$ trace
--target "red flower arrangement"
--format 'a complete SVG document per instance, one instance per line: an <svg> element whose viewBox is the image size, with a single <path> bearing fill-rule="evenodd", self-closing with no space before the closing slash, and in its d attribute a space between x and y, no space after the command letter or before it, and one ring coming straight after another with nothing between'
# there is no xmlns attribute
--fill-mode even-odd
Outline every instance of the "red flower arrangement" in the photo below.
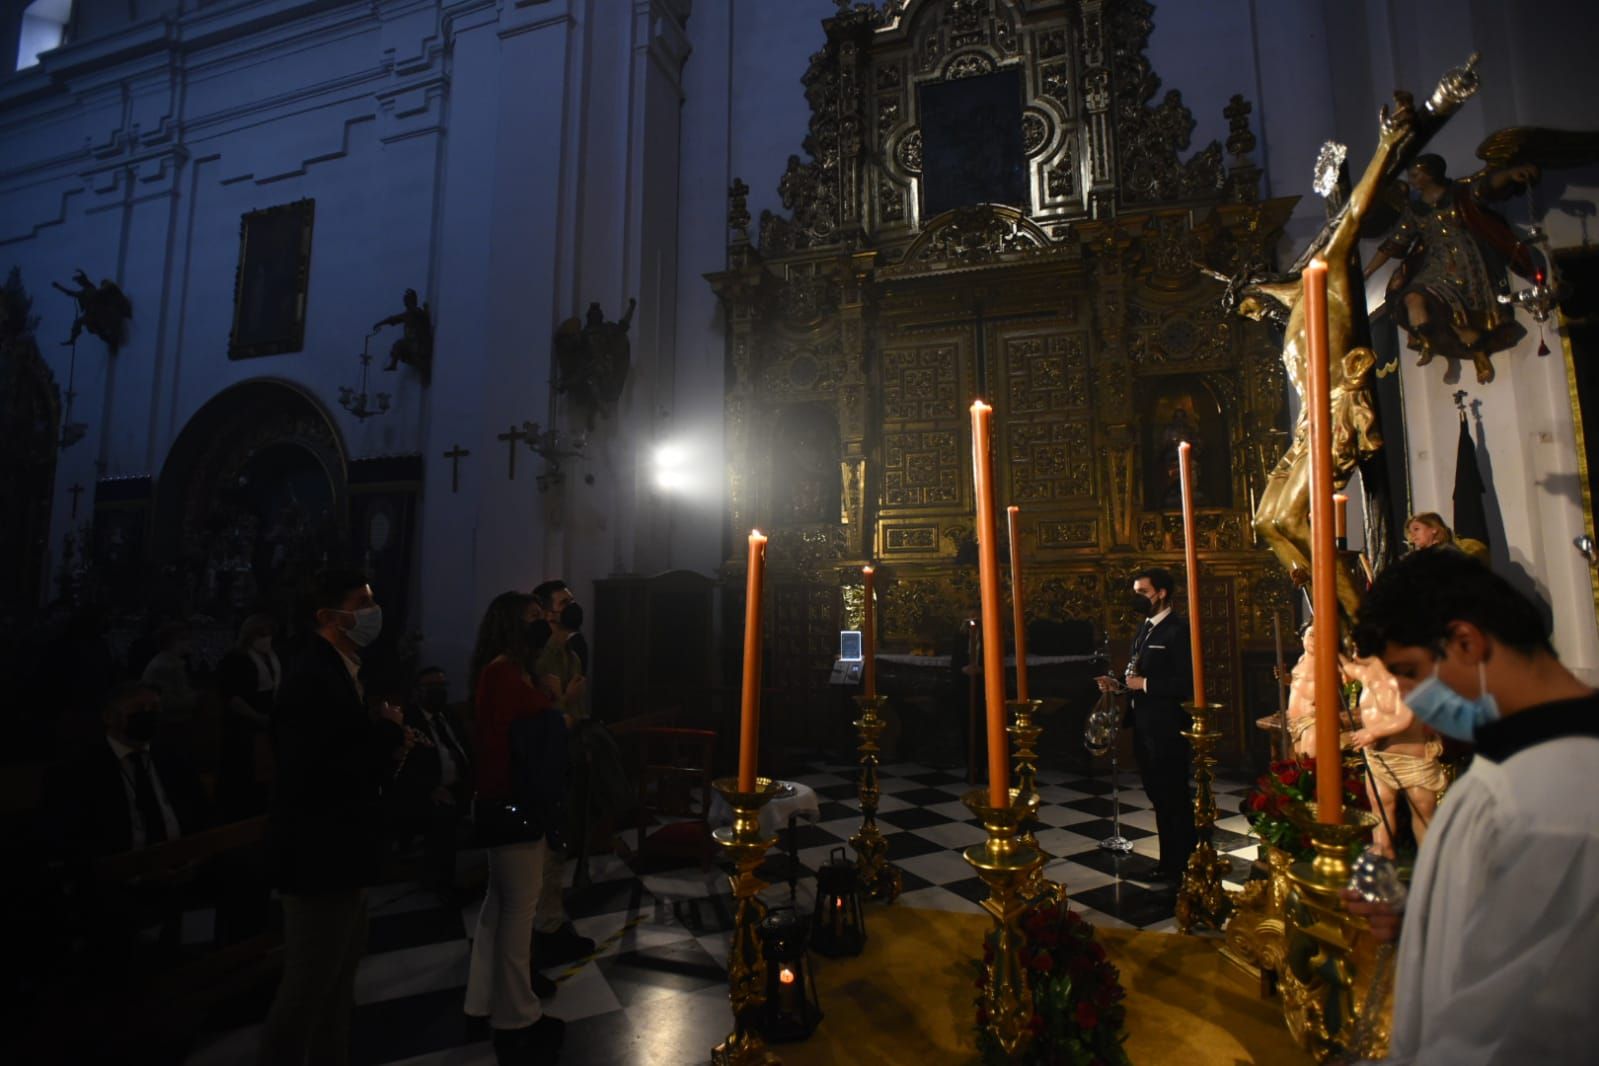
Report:
<svg viewBox="0 0 1599 1066"><path fill-rule="evenodd" d="M1294 860L1309 860L1315 857L1308 835L1288 818L1289 808L1316 800L1316 766L1311 758L1272 761L1269 771L1259 777L1253 789L1246 795L1243 808L1257 839L1290 854ZM1343 783L1344 806L1368 809L1367 795L1359 775L1352 775L1346 768Z"/></svg>
<svg viewBox="0 0 1599 1066"><path fill-rule="evenodd" d="M1124 996L1117 968L1110 962L1102 945L1095 939L1093 927L1061 902L1046 899L1028 908L1019 919L1024 941L1018 955L1033 995L1034 1012L1030 1025L1034 1037L1016 1058L1008 1057L987 1028L987 1013L979 996L976 1015L978 1046L985 1064L996 1066L1127 1066ZM992 937L984 943L985 966L992 958ZM977 987L984 987L984 970L979 967Z"/></svg>

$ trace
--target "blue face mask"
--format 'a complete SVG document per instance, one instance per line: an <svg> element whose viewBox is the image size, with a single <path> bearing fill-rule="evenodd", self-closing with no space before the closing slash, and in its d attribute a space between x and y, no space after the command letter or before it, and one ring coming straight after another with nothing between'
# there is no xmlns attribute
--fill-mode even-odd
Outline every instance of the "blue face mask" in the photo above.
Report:
<svg viewBox="0 0 1599 1066"><path fill-rule="evenodd" d="M1500 717L1496 698L1487 690L1485 664L1478 662L1480 696L1474 699L1465 698L1441 680L1436 667L1433 675L1416 686L1403 700L1418 718L1440 734L1459 740L1472 742L1477 728Z"/></svg>

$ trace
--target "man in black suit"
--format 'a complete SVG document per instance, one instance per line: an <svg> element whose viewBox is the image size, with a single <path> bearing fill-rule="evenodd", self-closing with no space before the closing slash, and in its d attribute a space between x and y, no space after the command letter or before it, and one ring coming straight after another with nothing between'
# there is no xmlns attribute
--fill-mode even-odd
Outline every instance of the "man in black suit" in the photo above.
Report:
<svg viewBox="0 0 1599 1066"><path fill-rule="evenodd" d="M468 734L449 706L447 674L441 667L430 666L418 671L413 699L404 708L404 724L427 743L416 746L410 752L395 782L396 813L403 832L423 836L425 865L424 878L428 887L447 895L453 891L457 833L472 793L471 783L472 763Z"/></svg>
<svg viewBox="0 0 1599 1066"><path fill-rule="evenodd" d="M378 878L382 854L383 799L405 759L411 735L403 729L401 712L387 702L369 714L361 675L361 652L381 631L383 616L365 576L357 570L318 573L313 594L314 631L281 681L272 725L277 771L267 833L275 883L283 902L285 950L283 976L263 1034L260 1062L268 1066L347 1062L355 972L366 942L366 887Z"/></svg>
<svg viewBox="0 0 1599 1066"><path fill-rule="evenodd" d="M53 773L46 792L58 843L66 857L92 859L155 845L209 826L209 804L197 773L180 751L155 743L162 713L160 690L144 682L126 682L113 688L102 710L105 738Z"/></svg>
<svg viewBox="0 0 1599 1066"><path fill-rule="evenodd" d="M1181 733L1191 727L1191 717L1180 705L1192 699L1193 684L1188 621L1173 612L1171 604L1175 588L1173 576L1163 568L1150 568L1135 574L1133 586L1135 607L1149 616L1135 635L1125 675L1125 691L1130 692L1128 718L1134 728L1134 749L1142 785L1156 812L1160 858L1151 879L1172 882L1180 881L1189 855L1198 844L1188 786L1191 754L1189 742ZM1124 688L1112 676L1097 679L1101 691L1120 691Z"/></svg>

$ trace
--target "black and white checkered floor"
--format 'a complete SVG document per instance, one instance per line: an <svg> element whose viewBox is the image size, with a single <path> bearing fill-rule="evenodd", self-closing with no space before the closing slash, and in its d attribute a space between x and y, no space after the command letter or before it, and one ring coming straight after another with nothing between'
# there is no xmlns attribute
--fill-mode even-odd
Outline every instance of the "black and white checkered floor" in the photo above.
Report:
<svg viewBox="0 0 1599 1066"><path fill-rule="evenodd" d="M591 862L592 887L568 895L568 908L579 931L599 942L596 957L550 973L560 989L547 1010L569 1022L562 1062L586 1066L685 1066L704 1062L729 1027L725 972L731 915L726 879L715 867L704 873L697 865L639 876L619 860L606 855ZM488 1066L495 1061L485 1023L465 1017L461 1007L476 906L442 907L435 896L409 883L372 889L369 949L357 976L353 1063L417 1066ZM1074 906L1095 925L1174 930L1172 889L1143 881L1157 856L1154 815L1133 773L1122 773L1121 831L1134 845L1125 858L1098 847L1112 832L1111 786L1105 777L1089 778L1042 770L1039 843L1054 856L1046 874L1067 885ZM959 851L985 836L959 798L969 787L955 774L912 764L883 765L878 824L889 842L889 857L904 875L900 906L975 911L984 890ZM808 913L814 889L813 872L860 824L854 766L820 765L795 779L815 789L822 803L818 823L798 825L794 845L800 867L796 905ZM236 1012L237 1027L206 1035L188 1061L193 1066L252 1063L266 996ZM1247 783L1218 779L1216 849L1232 860L1232 888L1246 876L1257 850L1236 802ZM767 865L767 899L775 905L789 903L788 857L776 849Z"/></svg>

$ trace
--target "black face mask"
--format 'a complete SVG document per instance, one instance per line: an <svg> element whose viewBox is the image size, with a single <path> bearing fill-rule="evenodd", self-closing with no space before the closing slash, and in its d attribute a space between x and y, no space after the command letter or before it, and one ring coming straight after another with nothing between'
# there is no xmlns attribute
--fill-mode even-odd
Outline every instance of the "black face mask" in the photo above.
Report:
<svg viewBox="0 0 1599 1066"><path fill-rule="evenodd" d="M1152 616L1155 612L1155 607L1152 601L1143 595L1134 593L1128 600L1128 606L1130 610L1144 617Z"/></svg>
<svg viewBox="0 0 1599 1066"><path fill-rule="evenodd" d="M560 625L569 632L576 632L580 630L583 622L583 609L577 602L568 602L562 610L559 617Z"/></svg>
<svg viewBox="0 0 1599 1066"><path fill-rule="evenodd" d="M446 709L448 701L448 694L447 689L441 686L430 686L422 689L420 695L420 703L422 707L432 714L438 714Z"/></svg>
<svg viewBox="0 0 1599 1066"><path fill-rule="evenodd" d="M153 740L159 729L160 714L156 711L138 711L126 715L124 722L124 732L128 739L141 744L148 744Z"/></svg>

